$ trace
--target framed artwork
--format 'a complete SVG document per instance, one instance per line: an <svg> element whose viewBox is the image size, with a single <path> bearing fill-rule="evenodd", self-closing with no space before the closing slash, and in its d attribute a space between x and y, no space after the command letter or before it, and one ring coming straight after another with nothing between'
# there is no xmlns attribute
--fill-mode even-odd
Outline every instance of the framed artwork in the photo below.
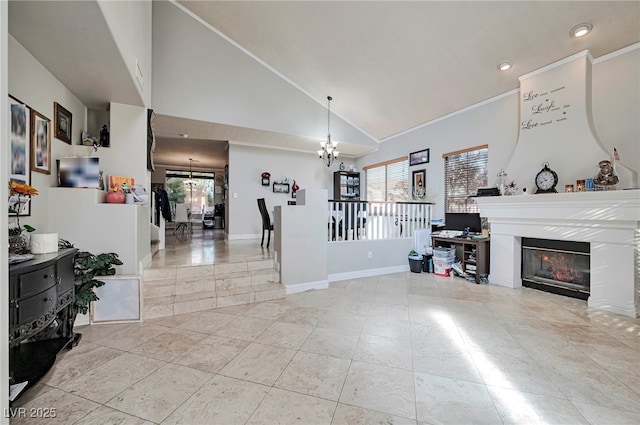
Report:
<svg viewBox="0 0 640 425"><path fill-rule="evenodd" d="M420 199L424 198L424 195L426 191L426 170L425 169L421 170L412 171L413 185L412 184L414 199Z"/></svg>
<svg viewBox="0 0 640 425"><path fill-rule="evenodd" d="M70 144L72 143L71 137L72 133L72 114L67 110L56 102L54 102L54 118L55 138L56 138Z"/></svg>
<svg viewBox="0 0 640 425"><path fill-rule="evenodd" d="M429 154L430 148L429 150L428 148L423 150L410 153L409 160L409 165L411 166L429 163Z"/></svg>
<svg viewBox="0 0 640 425"><path fill-rule="evenodd" d="M46 174L50 174L51 170L51 148L50 125L50 120L35 110L31 110L31 170L34 171Z"/></svg>
<svg viewBox="0 0 640 425"><path fill-rule="evenodd" d="M290 191L290 185L287 183L280 183L274 182L272 188L273 193L289 193Z"/></svg>
<svg viewBox="0 0 640 425"><path fill-rule="evenodd" d="M109 176L109 186L107 191L111 191L120 190L123 186L123 184L127 185L129 188L135 184L135 180L133 177L119 176Z"/></svg>
<svg viewBox="0 0 640 425"><path fill-rule="evenodd" d="M30 158L30 145L29 140L31 132L30 108L26 105L18 100L10 96L9 100L10 106L10 152L11 156L10 167L10 181L14 181L27 184L30 184ZM21 217L30 215L30 201L22 204L18 213Z"/></svg>

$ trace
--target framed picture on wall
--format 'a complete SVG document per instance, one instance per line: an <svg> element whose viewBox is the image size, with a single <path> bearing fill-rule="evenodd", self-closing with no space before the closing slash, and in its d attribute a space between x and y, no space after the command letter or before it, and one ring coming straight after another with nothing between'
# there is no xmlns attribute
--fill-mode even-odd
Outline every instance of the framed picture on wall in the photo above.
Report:
<svg viewBox="0 0 640 425"><path fill-rule="evenodd" d="M413 199L423 199L425 195L426 191L426 169L418 170L412 172L412 177L413 183L412 187Z"/></svg>
<svg viewBox="0 0 640 425"><path fill-rule="evenodd" d="M51 168L51 148L50 125L50 120L35 110L31 110L31 170L34 171L46 174L50 174Z"/></svg>
<svg viewBox="0 0 640 425"><path fill-rule="evenodd" d="M429 150L428 148L423 150L410 153L409 158L409 165L411 166L429 163L429 154L430 148Z"/></svg>
<svg viewBox="0 0 640 425"><path fill-rule="evenodd" d="M56 102L54 102L54 118L55 138L56 138L70 144L72 143L71 137L72 133L72 114L66 109Z"/></svg>
<svg viewBox="0 0 640 425"><path fill-rule="evenodd" d="M10 96L9 98L10 122L10 171L9 180L17 182L30 184L30 173L31 169L30 162L30 143L31 110L27 105ZM21 204L18 214L22 216L26 216L30 215L30 202ZM13 202L10 198L9 203Z"/></svg>

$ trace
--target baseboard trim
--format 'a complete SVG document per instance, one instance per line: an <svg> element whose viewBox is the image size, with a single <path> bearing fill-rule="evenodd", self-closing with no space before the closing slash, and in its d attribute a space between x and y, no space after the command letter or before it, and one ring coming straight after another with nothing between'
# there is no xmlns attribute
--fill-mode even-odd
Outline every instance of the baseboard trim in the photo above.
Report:
<svg viewBox="0 0 640 425"><path fill-rule="evenodd" d="M284 285L286 289L286 294L293 294L303 292L314 289L327 289L329 286L329 281L325 280L308 282L301 283L288 285Z"/></svg>
<svg viewBox="0 0 640 425"><path fill-rule="evenodd" d="M606 311L630 317L634 318L638 317L640 313L636 307L632 305L624 306L617 305L603 301L593 301L591 296L587 303L590 311L597 310Z"/></svg>
<svg viewBox="0 0 640 425"><path fill-rule="evenodd" d="M338 281L354 279L366 277L370 277L388 274L406 272L410 270L409 265L400 265L398 266L393 266L381 268L370 269L339 273L329 274L328 279L329 282L336 282Z"/></svg>

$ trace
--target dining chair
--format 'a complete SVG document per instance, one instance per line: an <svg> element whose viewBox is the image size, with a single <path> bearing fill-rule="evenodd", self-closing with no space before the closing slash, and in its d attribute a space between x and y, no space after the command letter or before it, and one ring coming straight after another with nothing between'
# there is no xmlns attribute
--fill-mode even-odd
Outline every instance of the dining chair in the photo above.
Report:
<svg viewBox="0 0 640 425"><path fill-rule="evenodd" d="M268 231L268 235L267 248L269 248L270 241L271 231L274 230L274 226L272 222L266 206L265 199L263 198L257 198L258 207L262 218L262 235L261 248L264 243L264 239L265 231Z"/></svg>
<svg viewBox="0 0 640 425"><path fill-rule="evenodd" d="M183 233L185 228L190 235L191 231L191 223L187 204L181 203L175 205L175 216L174 220L176 224L174 230L175 235L179 229L183 227Z"/></svg>

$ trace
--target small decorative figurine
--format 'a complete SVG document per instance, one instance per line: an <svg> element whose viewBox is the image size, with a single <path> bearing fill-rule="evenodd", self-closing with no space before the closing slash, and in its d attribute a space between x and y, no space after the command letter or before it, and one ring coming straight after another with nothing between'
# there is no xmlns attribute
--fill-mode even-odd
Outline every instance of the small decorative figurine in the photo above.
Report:
<svg viewBox="0 0 640 425"><path fill-rule="evenodd" d="M603 160L598 163L599 169L598 176L594 177L593 181L595 185L604 186L608 186L618 184L619 180L618 176L616 175L611 161L607 160Z"/></svg>
<svg viewBox="0 0 640 425"><path fill-rule="evenodd" d="M109 147L110 145L109 135L109 131L106 124L105 124L100 131L100 146L105 147Z"/></svg>

